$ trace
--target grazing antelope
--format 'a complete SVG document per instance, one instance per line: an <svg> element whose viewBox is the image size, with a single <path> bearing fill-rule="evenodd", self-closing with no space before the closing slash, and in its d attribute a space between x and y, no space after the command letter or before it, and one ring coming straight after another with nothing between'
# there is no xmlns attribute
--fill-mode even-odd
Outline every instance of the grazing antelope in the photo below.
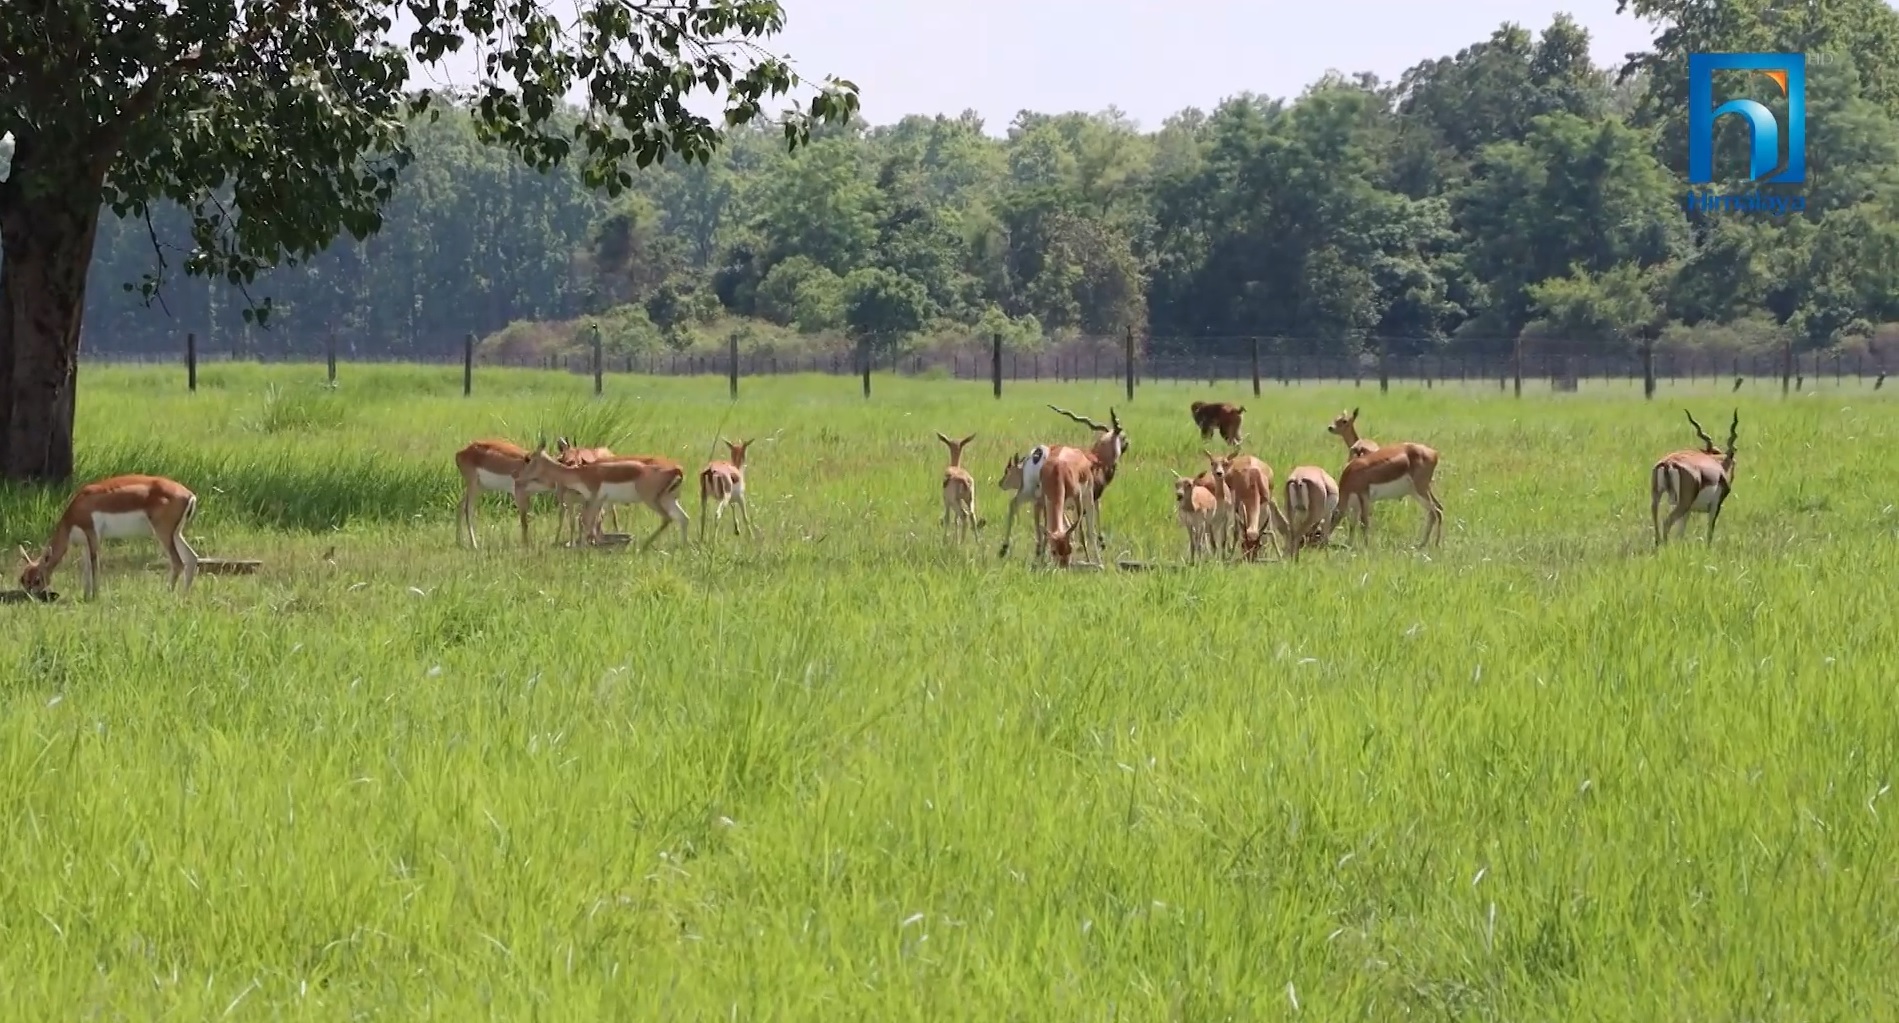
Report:
<svg viewBox="0 0 1899 1023"><path fill-rule="evenodd" d="M1110 423L1106 425L1050 404L1046 407L1065 417L1094 429L1098 433L1089 448L1083 450L1092 457L1094 463L1090 473L1092 483L1091 490L1097 511L1095 528L1099 531L1098 518L1099 501L1116 474L1120 461L1132 445L1114 408L1110 408ZM1065 445L1049 445L1051 452L1065 449ZM1095 538L1097 548L1105 542L1098 532Z"/></svg>
<svg viewBox="0 0 1899 1023"><path fill-rule="evenodd" d="M44 554L36 561L22 544L18 549L23 563L18 583L23 590L36 595L46 593L53 573L75 541L83 543L85 556L81 563L84 599L96 597L100 544L103 539L153 535L170 562L169 588L176 589L182 577L181 596L188 594L198 569L198 557L183 533L195 513L197 498L192 491L171 479L147 475L121 475L96 481L77 489L54 525Z"/></svg>
<svg viewBox="0 0 1899 1023"><path fill-rule="evenodd" d="M1679 534L1685 536L1687 515L1693 512L1703 512L1709 515L1707 542L1711 543L1724 501L1731 495L1736 442L1738 434L1738 412L1736 408L1725 449L1717 448L1690 412L1688 418L1703 446L1701 450L1684 450L1670 453L1655 463L1651 476L1651 517L1655 524L1655 538L1657 549L1665 543L1669 532L1679 524ZM1659 518L1659 506L1665 494L1674 505L1665 522Z"/></svg>
<svg viewBox="0 0 1899 1023"><path fill-rule="evenodd" d="M1194 422L1200 431L1203 441L1209 440L1216 428L1228 445L1237 447L1243 442L1242 423L1245 407L1223 402L1207 403L1195 401L1190 404L1190 412Z"/></svg>
<svg viewBox="0 0 1899 1023"><path fill-rule="evenodd" d="M701 506L700 539L704 539L707 520L706 509L708 498L717 499L717 504L712 516L714 520L721 521L728 503L734 504L734 536L739 535L741 516L747 529L755 538L759 532L750 516L745 491L745 455L752 440L748 439L735 443L721 437L720 441L726 445L730 454L730 460L715 460L708 463L699 474Z"/></svg>
<svg viewBox="0 0 1899 1023"><path fill-rule="evenodd" d="M1067 517L1067 505L1072 498L1080 505L1077 523L1082 532L1084 553L1092 546L1093 564L1101 564L1101 548L1098 529L1098 510L1093 483L1099 471L1099 463L1090 452L1076 448L1061 448L1049 453L1041 465L1039 490L1044 520L1047 527L1047 545L1060 567L1068 567L1072 552L1071 530Z"/></svg>
<svg viewBox="0 0 1899 1023"><path fill-rule="evenodd" d="M1339 485L1328 472L1319 466L1303 465L1292 470L1285 482L1286 515L1288 520L1286 535L1287 558L1296 561L1299 551L1306 546L1328 546L1335 512L1339 503Z"/></svg>
<svg viewBox="0 0 1899 1023"><path fill-rule="evenodd" d="M1019 508L1025 504L1030 505L1033 515L1032 526L1036 539L1036 556L1039 560L1045 553L1046 538L1039 495L1041 466L1049 454L1049 445L1038 445L1031 449L1026 458L1012 453L998 482L999 488L1013 493L1005 520L1005 535L998 557L1007 557L1012 543L1013 523Z"/></svg>
<svg viewBox="0 0 1899 1023"><path fill-rule="evenodd" d="M1203 449L1203 454L1208 460L1210 468L1191 479L1195 485L1206 489L1212 494L1216 503L1209 535L1209 546L1220 554L1230 553L1233 547L1237 521L1234 512L1234 496L1227 480L1229 459L1211 454Z"/></svg>
<svg viewBox="0 0 1899 1023"><path fill-rule="evenodd" d="M668 527L678 524L680 532L679 547L683 549L688 539L689 518L679 503L684 475L683 469L673 460L655 456L622 456L570 467L549 456L542 444L530 456L521 476L524 482L574 490L585 500L581 514L585 536L597 536L601 510L606 503L643 503L663 518L657 530L641 545L642 552L650 547Z"/></svg>
<svg viewBox="0 0 1899 1023"><path fill-rule="evenodd" d="M564 437L557 437L557 460L568 466L582 465L618 457L607 447L584 448L575 446ZM569 523L570 490L560 489L557 498L560 518L556 530L554 541L558 545ZM575 505L572 512L572 519L575 530L573 543L580 543L579 505ZM617 505L607 505L606 516L611 521L613 530L618 532Z"/></svg>
<svg viewBox="0 0 1899 1023"><path fill-rule="evenodd" d="M1273 475L1271 467L1263 460L1253 455L1234 455L1224 458L1226 483L1232 493L1237 520L1241 553L1245 560L1257 560L1264 533L1283 533L1288 527L1273 494Z"/></svg>
<svg viewBox="0 0 1899 1023"><path fill-rule="evenodd" d="M1358 435L1355 425L1359 410L1355 408L1336 418L1328 429L1348 445L1349 461L1338 480L1341 501L1329 523L1335 529L1343 514L1356 514L1350 532L1354 539L1361 529L1369 535L1371 503L1414 497L1425 509L1426 518L1421 546L1442 539L1443 506L1431 487L1440 454L1429 446L1408 441L1383 447Z"/></svg>
<svg viewBox="0 0 1899 1023"><path fill-rule="evenodd" d="M529 542L528 511L532 495L554 489L544 484L521 482L520 475L528 462L529 452L505 440L478 439L456 452L455 463L465 485L458 513L458 544L465 535L470 548L478 548L476 525L480 492L485 490L498 491L510 494L519 516L523 545Z"/></svg>
<svg viewBox="0 0 1899 1023"><path fill-rule="evenodd" d="M963 540L968 532L977 531L975 488L973 476L959 464L964 449L977 435L973 433L955 441L939 432L935 436L948 448L949 462L942 475L943 527L947 536L954 519L957 541Z"/></svg>
<svg viewBox="0 0 1899 1023"><path fill-rule="evenodd" d="M1190 564L1194 563L1203 550L1212 551L1218 511L1218 500L1213 492L1193 478L1176 476L1174 487L1177 520L1188 534Z"/></svg>

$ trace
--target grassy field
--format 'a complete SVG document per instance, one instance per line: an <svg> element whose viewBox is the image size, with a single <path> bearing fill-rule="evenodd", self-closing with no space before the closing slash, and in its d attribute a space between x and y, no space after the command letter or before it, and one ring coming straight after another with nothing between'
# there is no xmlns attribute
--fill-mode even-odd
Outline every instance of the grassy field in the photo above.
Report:
<svg viewBox="0 0 1899 1023"><path fill-rule="evenodd" d="M337 392L317 387L322 367L218 367L188 396L175 370L86 369L80 398L81 476L157 471L197 490L199 553L263 559L256 577L202 577L186 603L168 595L149 540L114 546L94 604L79 603L77 563L60 568L58 605L0 607L0 984L19 1018L977 1020L1874 1020L1899 1006L1899 749L1894 402L1859 385L1802 395L1668 391L1646 404L1621 384L1516 402L1492 389L1271 388L1248 405L1250 445L1276 469L1345 461L1328 419L1357 403L1366 435L1439 447L1446 542L1420 554L1416 505L1379 505L1373 543L1284 563L1059 574L996 558L1005 454L1041 441L1086 441L1047 401L1104 418L1114 387L1016 386L998 403L980 386L880 378L868 403L850 379L751 380L734 406L720 381L610 379L605 403L578 376L484 372L470 401L455 370L345 367ZM483 504L481 551L456 548L452 451L473 437L545 432L701 463L716 435L757 437L748 480L763 540L636 552L552 550L544 498L525 552L500 496ZM1155 386L1120 407L1133 447L1102 508L1113 554L1182 562L1169 483L1204 464L1185 403L1243 390ZM1740 402L1739 478L1716 539L1651 551L1646 488L1654 458L1692 443L1683 403L1720 437ZM987 535L958 550L939 535L939 431L967 433ZM4 493L0 513L7 541L42 543L64 494ZM635 509L621 528L647 534L658 520Z"/></svg>

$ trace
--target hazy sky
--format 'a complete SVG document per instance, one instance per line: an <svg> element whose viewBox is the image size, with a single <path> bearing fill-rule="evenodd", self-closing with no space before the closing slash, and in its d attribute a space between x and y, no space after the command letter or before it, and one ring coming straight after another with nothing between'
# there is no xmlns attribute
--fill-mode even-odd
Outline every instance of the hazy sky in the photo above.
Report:
<svg viewBox="0 0 1899 1023"><path fill-rule="evenodd" d="M1000 134L1019 109L1097 111L1116 105L1150 131L1171 113L1189 105L1209 109L1224 97L1248 91L1290 98L1328 71L1371 71L1388 80L1420 61L1453 54L1511 20L1537 33L1564 10L1591 32L1593 57L1599 65L1618 66L1626 53L1647 48L1653 28L1630 15L1615 14L1616 0L1461 0L1448 4L1409 0L1331 0L1324 2L1205 0L783 0L787 29L764 44L770 51L789 57L805 78L835 74L859 85L865 119L885 124L911 113L954 115L972 107L984 117L989 134Z"/></svg>

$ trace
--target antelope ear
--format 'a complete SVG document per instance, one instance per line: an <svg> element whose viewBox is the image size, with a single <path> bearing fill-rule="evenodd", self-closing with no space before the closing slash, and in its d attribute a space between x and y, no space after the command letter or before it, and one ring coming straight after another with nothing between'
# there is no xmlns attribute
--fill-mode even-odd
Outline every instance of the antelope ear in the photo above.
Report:
<svg viewBox="0 0 1899 1023"><path fill-rule="evenodd" d="M1350 419L1354 424L1359 414L1359 407L1355 407L1351 410Z"/></svg>

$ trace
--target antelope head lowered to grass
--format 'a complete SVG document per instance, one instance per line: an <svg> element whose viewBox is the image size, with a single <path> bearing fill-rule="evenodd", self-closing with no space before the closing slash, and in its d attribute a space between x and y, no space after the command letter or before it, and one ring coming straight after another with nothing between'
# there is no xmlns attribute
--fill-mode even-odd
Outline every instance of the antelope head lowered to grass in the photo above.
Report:
<svg viewBox="0 0 1899 1023"><path fill-rule="evenodd" d="M520 477L524 484L538 484L572 490L584 499L581 517L585 537L598 535L600 512L609 503L642 503L653 509L662 519L660 526L640 547L647 550L667 528L678 525L682 550L688 540L689 518L678 502L684 478L683 467L664 456L619 456L582 465L568 466L548 454L543 443L532 452Z"/></svg>
<svg viewBox="0 0 1899 1023"><path fill-rule="evenodd" d="M1076 524L1083 536L1084 553L1092 553L1091 565L1099 566L1102 562L1098 528L1098 507L1091 481L1099 466L1093 455L1083 449L1062 448L1049 453L1041 465L1039 489L1048 547L1060 567L1069 567L1072 552L1071 529L1067 516L1067 506L1072 499L1080 506Z"/></svg>
<svg viewBox="0 0 1899 1023"><path fill-rule="evenodd" d="M976 437L974 433L955 441L939 432L935 435L948 449L949 462L942 474L943 527L947 537L954 523L956 538L959 542L980 528L976 518L975 484L972 475L960 465L963 449Z"/></svg>
<svg viewBox="0 0 1899 1023"><path fill-rule="evenodd" d="M1651 475L1651 516L1655 526L1655 541L1658 548L1664 544L1671 529L1685 536L1687 515L1694 511L1709 515L1707 542L1711 543L1723 504L1731 494L1739 415L1736 408L1725 448L1717 448L1690 412L1688 418L1703 446L1701 450L1684 450L1670 453L1655 463ZM1666 495L1674 505L1665 522L1659 518L1660 503Z"/></svg>
<svg viewBox="0 0 1899 1023"><path fill-rule="evenodd" d="M1226 481L1235 509L1242 557L1247 561L1257 560L1264 535L1284 532L1288 527L1273 494L1273 475L1271 467L1263 460L1255 456L1242 454L1224 459L1226 467Z"/></svg>

